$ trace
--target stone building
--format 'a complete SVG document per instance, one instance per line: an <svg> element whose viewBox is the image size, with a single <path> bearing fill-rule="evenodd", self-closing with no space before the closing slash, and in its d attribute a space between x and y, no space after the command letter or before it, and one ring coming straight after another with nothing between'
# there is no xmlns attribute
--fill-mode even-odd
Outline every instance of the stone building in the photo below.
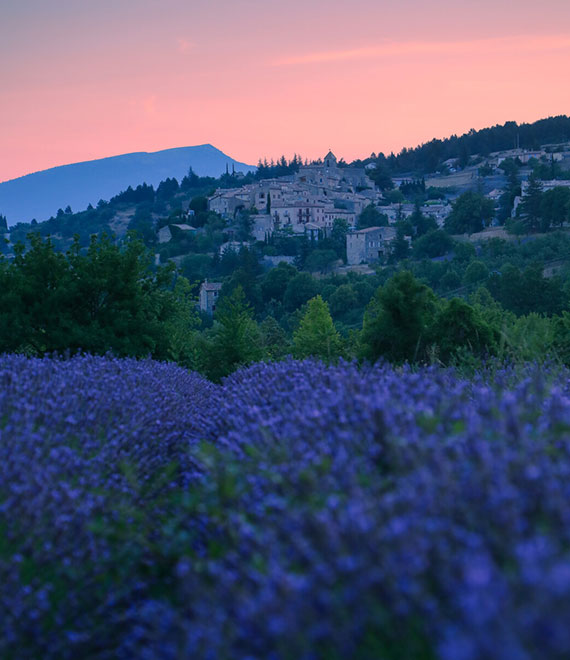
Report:
<svg viewBox="0 0 570 660"><path fill-rule="evenodd" d="M396 229L393 227L370 227L364 229L352 231L347 234L347 261L348 265L358 265L364 263L369 263L381 260L387 256L389 251L389 246L396 236Z"/></svg>
<svg viewBox="0 0 570 660"><path fill-rule="evenodd" d="M222 287L222 283L216 282L209 282L205 280L200 287L199 304L200 310L209 314L213 314L216 308L219 293Z"/></svg>

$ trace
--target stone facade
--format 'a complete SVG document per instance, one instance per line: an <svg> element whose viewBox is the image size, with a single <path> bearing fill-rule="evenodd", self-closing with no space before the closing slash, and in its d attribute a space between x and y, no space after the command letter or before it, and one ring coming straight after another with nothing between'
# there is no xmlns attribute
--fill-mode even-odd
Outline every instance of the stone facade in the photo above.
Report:
<svg viewBox="0 0 570 660"><path fill-rule="evenodd" d="M255 235L257 240L263 240L264 236L274 230L288 227L296 234L305 233L307 223L315 223L325 232L332 228L335 218L344 218L351 227L366 205L382 200L382 193L377 190L364 169L357 168L339 167L335 155L330 151L320 164L302 167L295 175L266 180L246 185L238 189L219 189L209 200L209 209L218 213L227 219L234 217L238 208L257 209L259 220ZM272 225L265 219L271 217Z"/></svg>
<svg viewBox="0 0 570 660"><path fill-rule="evenodd" d="M389 251L389 246L396 236L396 230L392 227L371 227L365 229L353 231L347 234L347 261L348 265L357 265L365 263L370 263L382 260L386 257Z"/></svg>
<svg viewBox="0 0 570 660"><path fill-rule="evenodd" d="M213 314L216 308L219 293L222 287L222 283L214 282L208 282L207 280L200 286L199 305L200 310L209 314Z"/></svg>

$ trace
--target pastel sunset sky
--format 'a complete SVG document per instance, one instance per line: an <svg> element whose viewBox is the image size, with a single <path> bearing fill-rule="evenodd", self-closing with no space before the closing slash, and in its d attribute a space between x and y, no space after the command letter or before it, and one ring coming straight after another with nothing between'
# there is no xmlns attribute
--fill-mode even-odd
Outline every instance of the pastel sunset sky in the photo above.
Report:
<svg viewBox="0 0 570 660"><path fill-rule="evenodd" d="M368 156L372 151L390 153L428 140L512 120L531 121L551 115L570 114L570 0L279 0L5 0L0 9L0 182L52 166L124 153L210 143L239 160L255 164L260 157L292 156L295 152L309 158L322 156L330 148L346 160Z"/></svg>

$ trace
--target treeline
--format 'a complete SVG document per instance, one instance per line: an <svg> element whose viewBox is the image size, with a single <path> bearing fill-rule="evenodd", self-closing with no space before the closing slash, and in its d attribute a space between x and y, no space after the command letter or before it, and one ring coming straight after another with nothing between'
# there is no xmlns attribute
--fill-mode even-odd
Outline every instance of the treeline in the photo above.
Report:
<svg viewBox="0 0 570 660"><path fill-rule="evenodd" d="M334 361L340 358L363 361L385 360L395 364L435 364L473 370L492 360L512 362L556 360L566 364L570 364L570 313L564 308L560 313L549 316L533 312L519 316L506 310L482 287L466 300L458 297L447 299L439 297L409 271L399 271L377 287L365 308L361 325L345 334L340 332L331 315L331 310L341 297L345 302L350 295L350 284L329 303L318 293L299 306L291 317L293 324L289 332L270 314L259 322L240 285L221 299L210 328L192 331L193 358L185 365L217 381L241 366L262 360L284 359L288 354L298 358L316 357L326 361ZM290 294L299 280L285 290Z"/></svg>
<svg viewBox="0 0 570 660"><path fill-rule="evenodd" d="M570 364L570 314L568 310L568 289L559 278L545 279L540 268L528 266L521 274L513 264L500 273L488 273L484 261L471 261L464 274L476 287L473 292L441 297L427 284L419 269L384 270L375 276L337 275L317 279L284 263L266 273L261 272L252 250L241 250L238 267L225 280L214 317L199 316L196 305L197 289L172 268L154 268L142 242L128 238L119 245L106 238L92 238L88 250L81 250L78 240L66 254L56 251L52 242L35 234L27 251L19 245L14 261L0 260L0 352L17 352L32 355L81 351L170 360L218 380L242 365L261 360L314 356L331 362L339 358L375 361L382 358L394 363L440 364L472 368L491 358L503 360L542 360L553 357Z"/></svg>
<svg viewBox="0 0 570 660"><path fill-rule="evenodd" d="M210 193L223 182L226 187L241 185L236 178L229 175L216 179L212 177L199 177L191 170L179 183L176 178L169 178L163 181L155 188L151 185L144 183L135 188L129 187L107 201L100 199L95 207L91 204L83 211L75 212L69 207L62 209L45 222L20 223L10 228L11 239L12 243L25 242L30 231L37 233L44 237L51 236L55 247L64 250L68 248L74 236L78 236L82 246L87 246L93 234L114 234L113 221L118 215L128 210L131 217L128 229L137 231L148 247L156 241L155 233L158 218L169 219L173 222L177 222L192 198Z"/></svg>
<svg viewBox="0 0 570 660"><path fill-rule="evenodd" d="M159 359L178 359L180 355L178 342L188 327L198 322L194 302L190 297L188 283L182 278L176 278L173 267L153 269L151 258L141 241L127 239L121 245L106 237L92 238L88 249L83 252L77 239L66 254L56 251L51 240L35 234L30 237L30 249L18 244L14 260L0 259L0 353L13 352L31 355L85 351L96 354L112 353L123 356L137 356L152 355Z"/></svg>
<svg viewBox="0 0 570 660"><path fill-rule="evenodd" d="M420 174L435 172L447 159L457 159L462 167L466 165L472 155L488 156L492 152L507 150L519 146L526 149L534 149L544 144L557 144L570 141L570 118L564 114L530 123L519 124L513 121L480 130L472 130L460 136L454 135L444 139L435 139L414 148L404 148L397 154L392 153L386 157L383 153L373 154L368 160L356 161L352 165L360 165L375 161L380 168L385 167L393 174L412 172Z"/></svg>
<svg viewBox="0 0 570 660"><path fill-rule="evenodd" d="M295 154L292 160L287 160L284 155L275 162L272 160L268 162L267 159L259 159L255 176L257 180L280 177L295 174L303 164L301 157Z"/></svg>

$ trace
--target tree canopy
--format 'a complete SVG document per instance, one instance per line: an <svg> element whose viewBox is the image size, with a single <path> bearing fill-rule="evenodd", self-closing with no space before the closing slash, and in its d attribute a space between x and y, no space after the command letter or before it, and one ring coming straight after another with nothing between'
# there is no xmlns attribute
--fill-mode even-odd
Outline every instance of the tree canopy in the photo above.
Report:
<svg viewBox="0 0 570 660"><path fill-rule="evenodd" d="M453 204L452 210L445 222L445 228L452 234L474 233L482 231L490 222L494 213L494 203L483 195L472 191L468 191L460 196Z"/></svg>
<svg viewBox="0 0 570 660"><path fill-rule="evenodd" d="M307 308L299 326L293 337L295 356L301 358L312 356L329 361L340 356L342 349L342 342L339 334L335 328L326 302L319 295L307 302Z"/></svg>
<svg viewBox="0 0 570 660"><path fill-rule="evenodd" d="M92 238L88 250L82 251L77 238L67 255L56 251L51 240L33 234L30 238L31 247L26 252L21 244L17 246L15 260L0 264L0 351L16 351L39 355L54 352L82 350L101 354L109 351L122 356L151 356L167 360L171 347L167 327L181 310L172 287L174 275L172 267L153 270L148 253L140 241L128 239L122 243L116 243L106 236Z"/></svg>

